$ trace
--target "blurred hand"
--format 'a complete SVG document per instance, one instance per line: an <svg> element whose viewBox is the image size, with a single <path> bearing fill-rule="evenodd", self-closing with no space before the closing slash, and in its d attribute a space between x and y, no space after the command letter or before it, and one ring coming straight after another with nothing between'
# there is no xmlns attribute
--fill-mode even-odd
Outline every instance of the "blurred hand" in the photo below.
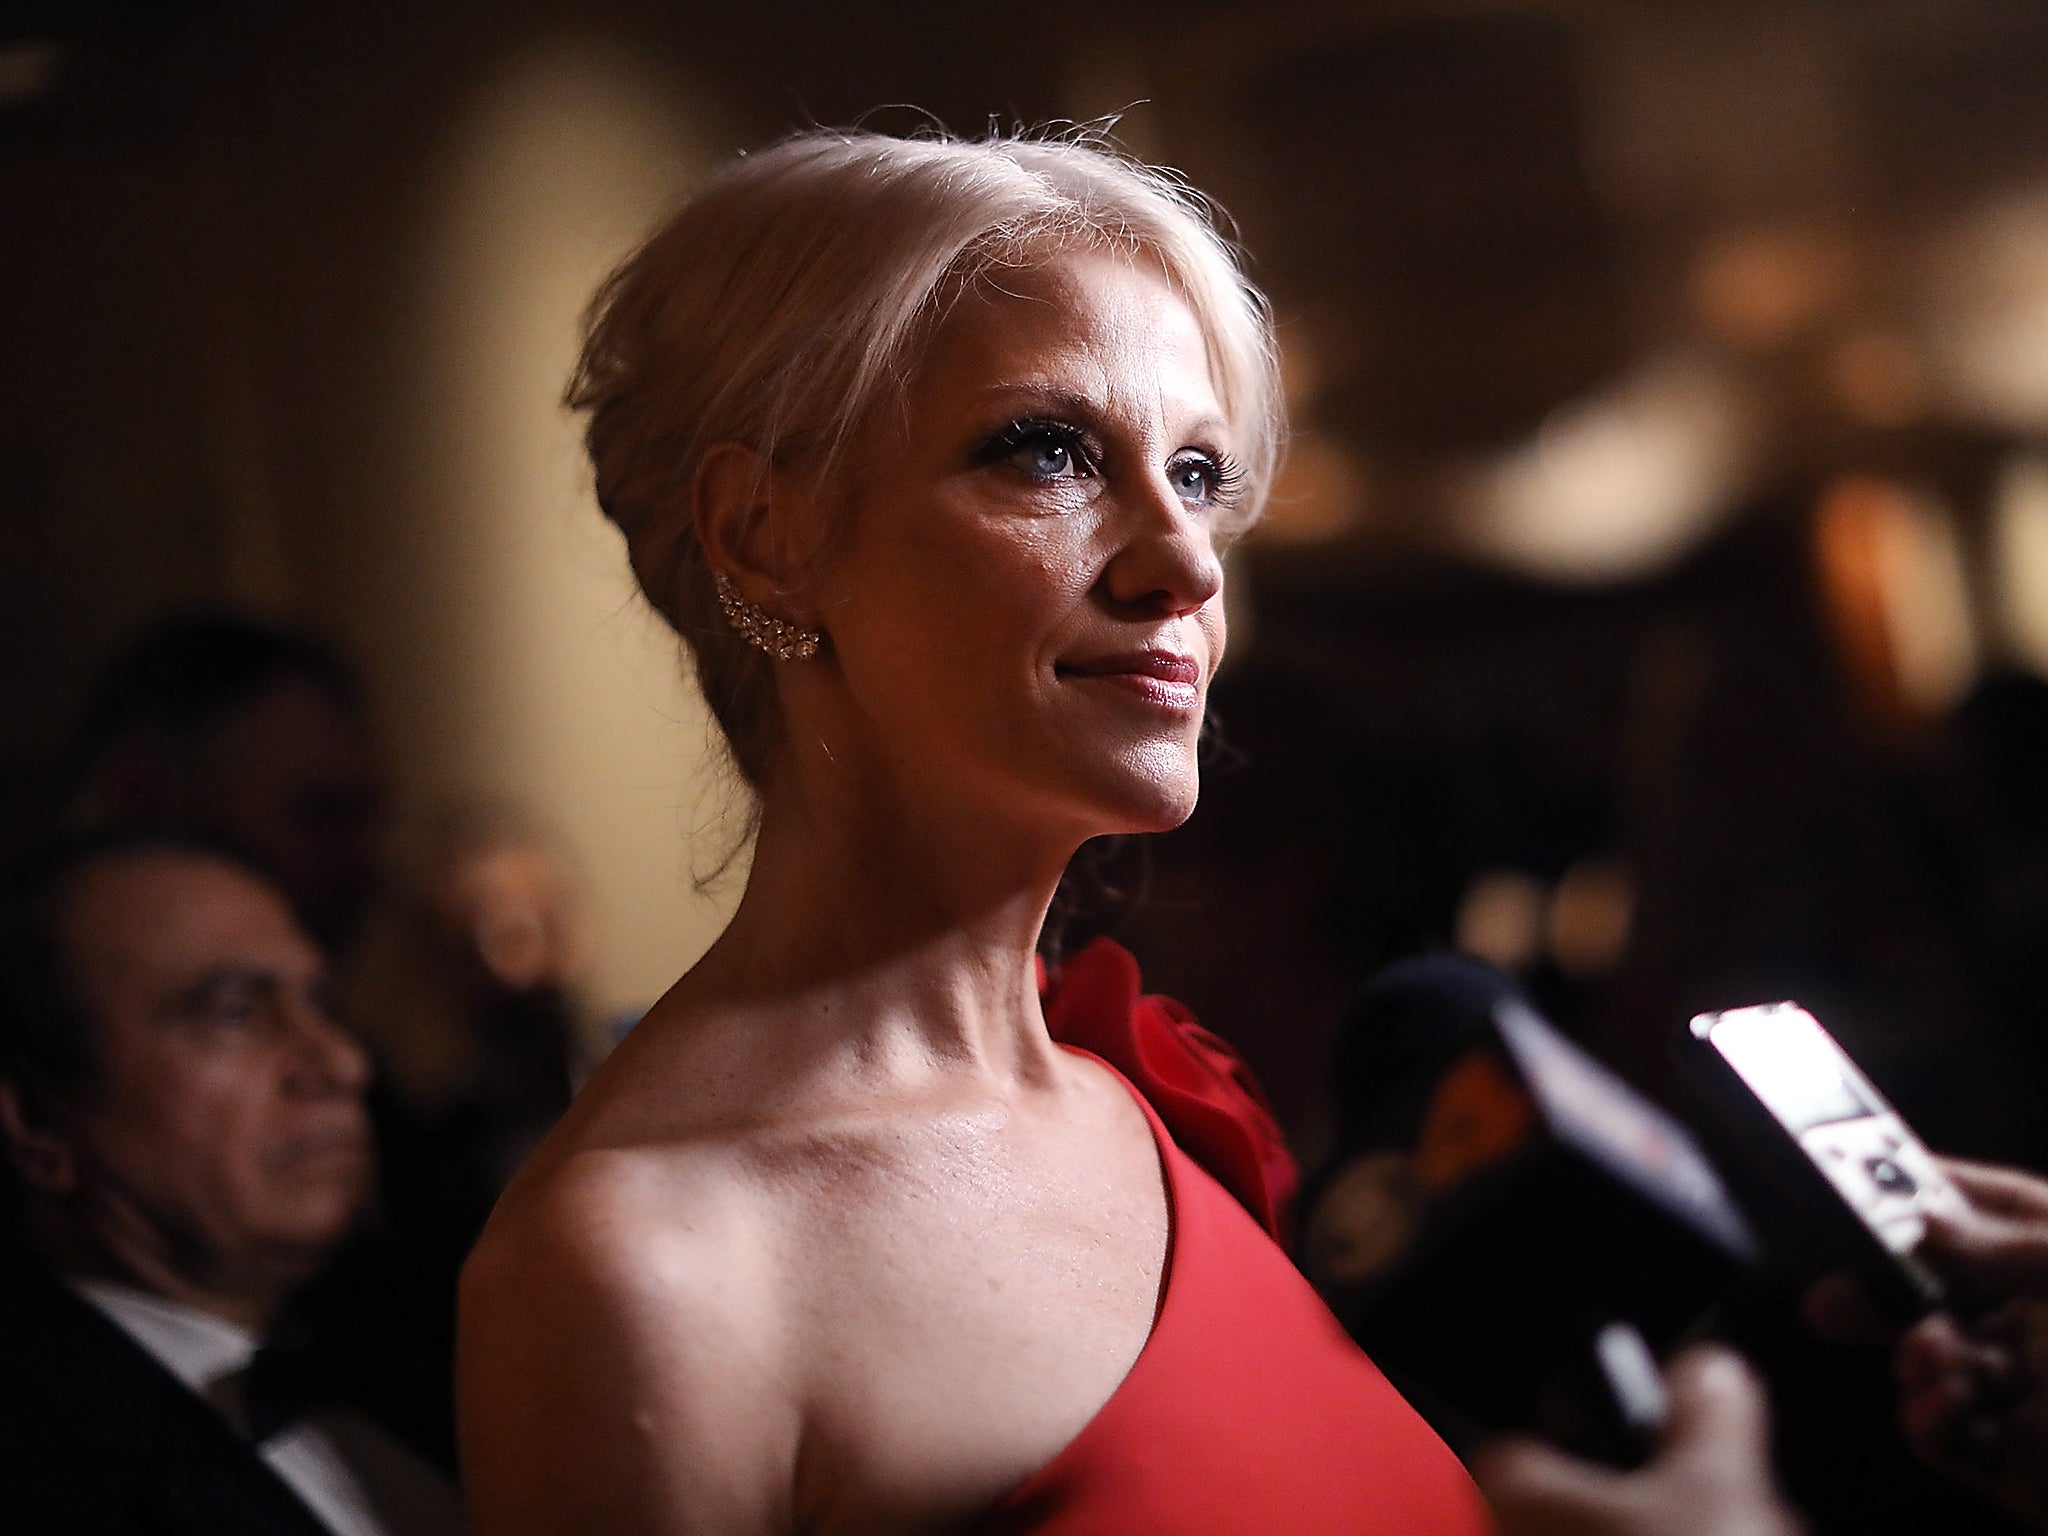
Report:
<svg viewBox="0 0 2048 1536"><path fill-rule="evenodd" d="M1716 1346L1699 1346L1680 1355L1669 1368L1670 1419L1658 1455L1643 1468L1627 1473L1579 1460L1541 1442L1517 1438L1491 1443L1473 1459L1473 1474L1492 1504L1502 1536L1798 1536L1805 1526L1778 1496L1769 1468L1768 1410L1761 1385L1737 1355Z"/></svg>
<svg viewBox="0 0 2048 1536"><path fill-rule="evenodd" d="M2048 1301L2017 1300L1965 1326L1942 1312L1923 1320L1904 1335L1895 1356L1901 1429L1910 1446L1932 1469L1986 1495L2041 1529L2048 1530Z"/></svg>
<svg viewBox="0 0 2048 1536"><path fill-rule="evenodd" d="M2020 1170L1945 1158L1940 1164L1969 1204L1961 1213L1938 1209L1929 1213L1929 1230L1921 1251L1964 1301L1999 1302L2016 1297L2048 1298L2048 1181Z"/></svg>
<svg viewBox="0 0 2048 1536"><path fill-rule="evenodd" d="M1804 1310L1810 1323L1826 1337L1849 1343L1897 1343L1895 1357L1901 1429L1909 1445L1933 1469L1988 1496L2043 1530L2048 1530L2048 1181L2015 1169L1944 1159L1942 1165L1968 1202L1967 1211L1931 1211L1921 1254L1943 1277L1969 1322L1941 1311L1899 1334L1846 1276L1831 1277L1809 1292Z"/></svg>
<svg viewBox="0 0 2048 1536"><path fill-rule="evenodd" d="M2041 1529L2048 1530L2048 1181L2017 1170L1948 1160L1943 1166L1971 1205L1967 1212L1932 1217L1921 1253L1951 1285L1960 1303L1991 1308L1966 1323L1940 1312L1909 1329L1895 1353L1902 1430L1915 1451L1934 1469L1982 1492Z"/></svg>

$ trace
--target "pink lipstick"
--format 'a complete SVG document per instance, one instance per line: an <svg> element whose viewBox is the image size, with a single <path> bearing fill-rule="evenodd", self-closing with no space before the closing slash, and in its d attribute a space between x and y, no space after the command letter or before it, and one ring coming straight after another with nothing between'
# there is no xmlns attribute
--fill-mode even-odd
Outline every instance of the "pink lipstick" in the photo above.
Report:
<svg viewBox="0 0 2048 1536"><path fill-rule="evenodd" d="M1079 678L1119 687L1157 705L1177 710L1198 710L1202 701L1202 669L1191 656L1157 649L1146 649L1060 665L1056 670L1061 677Z"/></svg>

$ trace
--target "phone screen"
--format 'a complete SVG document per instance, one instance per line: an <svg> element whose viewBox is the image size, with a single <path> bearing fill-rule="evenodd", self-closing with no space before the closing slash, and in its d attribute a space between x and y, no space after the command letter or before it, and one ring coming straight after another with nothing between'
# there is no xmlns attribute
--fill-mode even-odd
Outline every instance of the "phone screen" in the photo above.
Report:
<svg viewBox="0 0 2048 1536"><path fill-rule="evenodd" d="M1842 1071L1842 1051L1810 1015L1795 1008L1756 1008L1736 1010L1719 1016L1711 1026L1710 1040L1782 1124L1796 1134L1826 1124L1884 1113L1881 1107Z"/></svg>

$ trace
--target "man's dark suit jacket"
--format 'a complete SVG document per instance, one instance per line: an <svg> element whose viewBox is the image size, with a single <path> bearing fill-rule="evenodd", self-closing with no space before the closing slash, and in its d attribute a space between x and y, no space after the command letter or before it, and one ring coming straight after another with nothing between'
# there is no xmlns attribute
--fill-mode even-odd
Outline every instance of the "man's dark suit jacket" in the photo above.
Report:
<svg viewBox="0 0 2048 1536"><path fill-rule="evenodd" d="M225 1420L94 1308L24 1258L0 1253L0 1528L30 1536L328 1536L328 1530Z"/></svg>

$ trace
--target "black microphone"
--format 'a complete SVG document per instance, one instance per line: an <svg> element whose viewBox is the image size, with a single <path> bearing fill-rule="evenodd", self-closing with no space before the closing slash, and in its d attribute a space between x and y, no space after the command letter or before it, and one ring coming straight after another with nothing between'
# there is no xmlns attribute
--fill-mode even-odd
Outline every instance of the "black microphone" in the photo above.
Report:
<svg viewBox="0 0 2048 1536"><path fill-rule="evenodd" d="M1341 1131L1339 1160L1318 1184L1306 1224L1306 1264L1353 1335L1454 1445L1502 1429L1536 1430L1584 1454L1627 1465L1648 1454L1663 1423L1663 1394L1655 1362L1757 1258L1755 1239L1716 1171L1685 1129L1539 1016L1506 977L1465 958L1433 957L1392 966L1364 989L1346 1021L1336 1062Z"/></svg>

